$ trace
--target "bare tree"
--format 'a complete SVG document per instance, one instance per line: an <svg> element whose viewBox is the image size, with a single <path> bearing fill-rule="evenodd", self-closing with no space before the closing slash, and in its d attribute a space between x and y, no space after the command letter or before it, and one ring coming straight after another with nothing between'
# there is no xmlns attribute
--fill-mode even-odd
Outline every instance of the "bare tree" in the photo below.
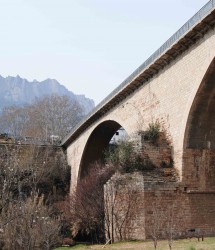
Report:
<svg viewBox="0 0 215 250"><path fill-rule="evenodd" d="M72 128L79 122L83 115L83 112L81 107L77 101L73 100L66 96L59 96L54 95L42 98L36 101L30 108L31 126L28 126L36 129L40 128L40 132L43 138L47 138L51 135L57 135L63 138L68 132Z"/></svg>
<svg viewBox="0 0 215 250"><path fill-rule="evenodd" d="M28 113L28 109L25 107L20 107L10 106L12 107L7 107L3 109L1 116L0 123L0 129L2 132L6 132L14 136L22 136L25 132L26 128L30 118Z"/></svg>
<svg viewBox="0 0 215 250"><path fill-rule="evenodd" d="M0 124L0 128L1 132L5 132L9 133L15 137L20 136L27 136L40 138L41 140L45 140L49 139L51 135L56 135L62 138L78 123L83 116L83 111L80 105L77 101L70 98L66 96L61 96L53 95L51 96L47 96L37 100L31 105L23 107L9 107L4 109L1 115Z"/></svg>
<svg viewBox="0 0 215 250"><path fill-rule="evenodd" d="M166 219L166 227L165 232L166 230L166 236L168 241L168 245L170 250L172 249L173 242L175 235L176 231L177 227L176 229L176 224L175 217L176 217L174 209L174 203L172 203L168 208L165 215Z"/></svg>
<svg viewBox="0 0 215 250"><path fill-rule="evenodd" d="M82 240L84 238L92 241L93 242L104 242L104 205L103 186L113 173L113 168L103 166L96 164L91 170L88 176L79 182L76 191L69 196L67 200L59 205L60 210L64 211L64 215L67 221L70 221L71 225L72 233L73 237L82 236Z"/></svg>
<svg viewBox="0 0 215 250"><path fill-rule="evenodd" d="M0 156L0 228L2 232L1 237L7 249L52 249L54 245L60 242L59 236L61 221L57 215L56 210L52 208L52 203L59 199L54 193L53 186L56 186L55 190L61 189L66 181L69 185L69 179L66 180L69 171L63 153L52 147L39 147L35 145L27 145L23 146L17 145L1 145Z"/></svg>
<svg viewBox="0 0 215 250"><path fill-rule="evenodd" d="M174 194L171 198L171 199L166 210L165 216L166 220L166 227L165 229L166 233L166 237L168 241L169 249L171 250L175 239L180 236L181 230L183 228L184 218L184 212L182 209L178 209L177 200L175 195Z"/></svg>
<svg viewBox="0 0 215 250"><path fill-rule="evenodd" d="M52 249L55 245L61 241L59 231L60 233L60 220L53 213L50 208L44 205L43 197L37 194L28 198L24 200L21 198L16 199L16 201L10 202L7 210L3 211L0 218L3 225L3 237L6 249L17 250L25 249L29 250L34 249Z"/></svg>
<svg viewBox="0 0 215 250"><path fill-rule="evenodd" d="M139 192L138 187L134 184L136 184L136 180L131 175L128 179L128 175L121 175L117 174L105 185L104 198L105 219L106 233L108 239L111 239L112 244L115 240L120 241L128 239L132 237L129 233L129 229L133 227L132 222L134 218L138 213L139 208L138 203Z"/></svg>
<svg viewBox="0 0 215 250"><path fill-rule="evenodd" d="M21 196L25 197L31 194L38 192L42 193L52 201L56 198L52 196L56 194L57 189L62 196L69 190L70 170L65 158L65 156L61 149L49 146L43 147L35 145L2 145L0 152L0 195L2 203L7 203L8 198Z"/></svg>
<svg viewBox="0 0 215 250"><path fill-rule="evenodd" d="M175 194L171 194L167 197L165 192L164 194L161 190L159 195L154 197L156 199L152 203L151 212L153 213L147 219L147 229L152 239L154 244L154 248L157 249L158 241L160 239L167 239L169 248L171 250L174 242L174 239L180 236L180 231L182 227L183 229L183 212L182 210L178 210L177 201Z"/></svg>
<svg viewBox="0 0 215 250"><path fill-rule="evenodd" d="M150 235L153 241L154 247L154 249L157 249L158 241L161 237L161 232L164 232L165 228L164 227L165 216L163 212L163 210L161 210L161 199L156 197L155 201L152 204L152 213L149 220L147 221L148 229Z"/></svg>

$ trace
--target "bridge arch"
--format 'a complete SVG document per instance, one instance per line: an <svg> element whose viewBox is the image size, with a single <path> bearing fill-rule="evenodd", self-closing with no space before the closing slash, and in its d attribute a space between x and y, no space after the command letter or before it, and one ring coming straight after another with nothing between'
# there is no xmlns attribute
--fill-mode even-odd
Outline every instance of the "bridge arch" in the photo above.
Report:
<svg viewBox="0 0 215 250"><path fill-rule="evenodd" d="M121 127L122 129L122 125L117 122L113 120L108 120L101 123L93 130L88 139L82 155L80 166L79 170L78 177L79 180L88 174L89 169L91 164L95 163L96 162L103 162L105 149L107 149L112 138Z"/></svg>
<svg viewBox="0 0 215 250"><path fill-rule="evenodd" d="M209 66L201 82L194 98L189 113L187 121L184 139L183 152L183 158L182 181L185 185L185 186L195 190L198 186L198 190L215 190L215 173L214 169L215 151L215 56Z"/></svg>
<svg viewBox="0 0 215 250"><path fill-rule="evenodd" d="M208 68L198 89L189 112L185 133L184 142L184 149L188 148L199 149L206 149L208 148L215 149L215 58L214 58Z"/></svg>

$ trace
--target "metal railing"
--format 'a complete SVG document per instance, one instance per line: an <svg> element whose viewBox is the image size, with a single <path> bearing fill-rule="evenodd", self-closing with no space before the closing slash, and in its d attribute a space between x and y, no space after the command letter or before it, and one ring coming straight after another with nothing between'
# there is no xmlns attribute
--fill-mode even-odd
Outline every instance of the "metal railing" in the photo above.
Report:
<svg viewBox="0 0 215 250"><path fill-rule="evenodd" d="M73 129L68 136L64 138L62 144L64 144L75 131L82 125L91 117L96 113L115 96L126 87L137 77L151 65L155 61L160 57L184 36L195 26L201 21L215 9L215 0L211 0L203 6L194 16L190 19L175 33L157 50L142 64L127 78L116 88L102 101Z"/></svg>

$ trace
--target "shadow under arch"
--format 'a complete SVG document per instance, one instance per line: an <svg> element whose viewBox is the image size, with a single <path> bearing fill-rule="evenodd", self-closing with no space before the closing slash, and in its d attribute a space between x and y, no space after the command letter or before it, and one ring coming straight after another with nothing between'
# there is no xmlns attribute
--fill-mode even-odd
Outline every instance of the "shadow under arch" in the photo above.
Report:
<svg viewBox="0 0 215 250"><path fill-rule="evenodd" d="M215 57L211 63L200 85L192 104L187 121L184 140L184 144L183 149L186 150L187 148L200 149L204 149L208 148L215 149Z"/></svg>
<svg viewBox="0 0 215 250"><path fill-rule="evenodd" d="M109 147L109 143L116 132L122 127L120 124L113 120L107 120L98 125L93 131L90 136L86 144L82 157L80 165L79 173L78 178L79 180L86 176L88 173L90 165L96 162L103 162L104 158L104 151Z"/></svg>
<svg viewBox="0 0 215 250"><path fill-rule="evenodd" d="M189 188L189 190L196 189L203 191L214 190L215 192L215 173L214 169L215 151L215 57L214 57L207 70L201 82L194 99L188 116L184 139L183 152L182 175L182 182L185 186L186 189Z"/></svg>

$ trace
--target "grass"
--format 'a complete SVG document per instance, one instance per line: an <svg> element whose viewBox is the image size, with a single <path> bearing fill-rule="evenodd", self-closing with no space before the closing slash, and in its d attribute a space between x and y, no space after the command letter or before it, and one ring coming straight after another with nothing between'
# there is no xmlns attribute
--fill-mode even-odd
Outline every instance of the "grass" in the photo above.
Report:
<svg viewBox="0 0 215 250"><path fill-rule="evenodd" d="M81 250L86 249L90 249L88 248L89 246L83 244L79 244L77 245L76 245L72 247L62 247L55 249L58 250L74 250L78 249Z"/></svg>
<svg viewBox="0 0 215 250"><path fill-rule="evenodd" d="M130 241L128 242L122 242L109 245L105 246L105 248L103 248L103 245L82 245L84 244L77 245L73 247L62 247L55 249L58 250L77 250L75 249L82 250L99 250L104 249L123 250L154 250L153 243L152 241ZM174 241L172 248L172 250L215 250L215 237L211 237L209 238L205 238L203 242L202 241L198 242L199 241L195 238L194 238L190 240L189 239L179 240ZM162 240L158 242L157 250L167 250L169 249L167 240Z"/></svg>

